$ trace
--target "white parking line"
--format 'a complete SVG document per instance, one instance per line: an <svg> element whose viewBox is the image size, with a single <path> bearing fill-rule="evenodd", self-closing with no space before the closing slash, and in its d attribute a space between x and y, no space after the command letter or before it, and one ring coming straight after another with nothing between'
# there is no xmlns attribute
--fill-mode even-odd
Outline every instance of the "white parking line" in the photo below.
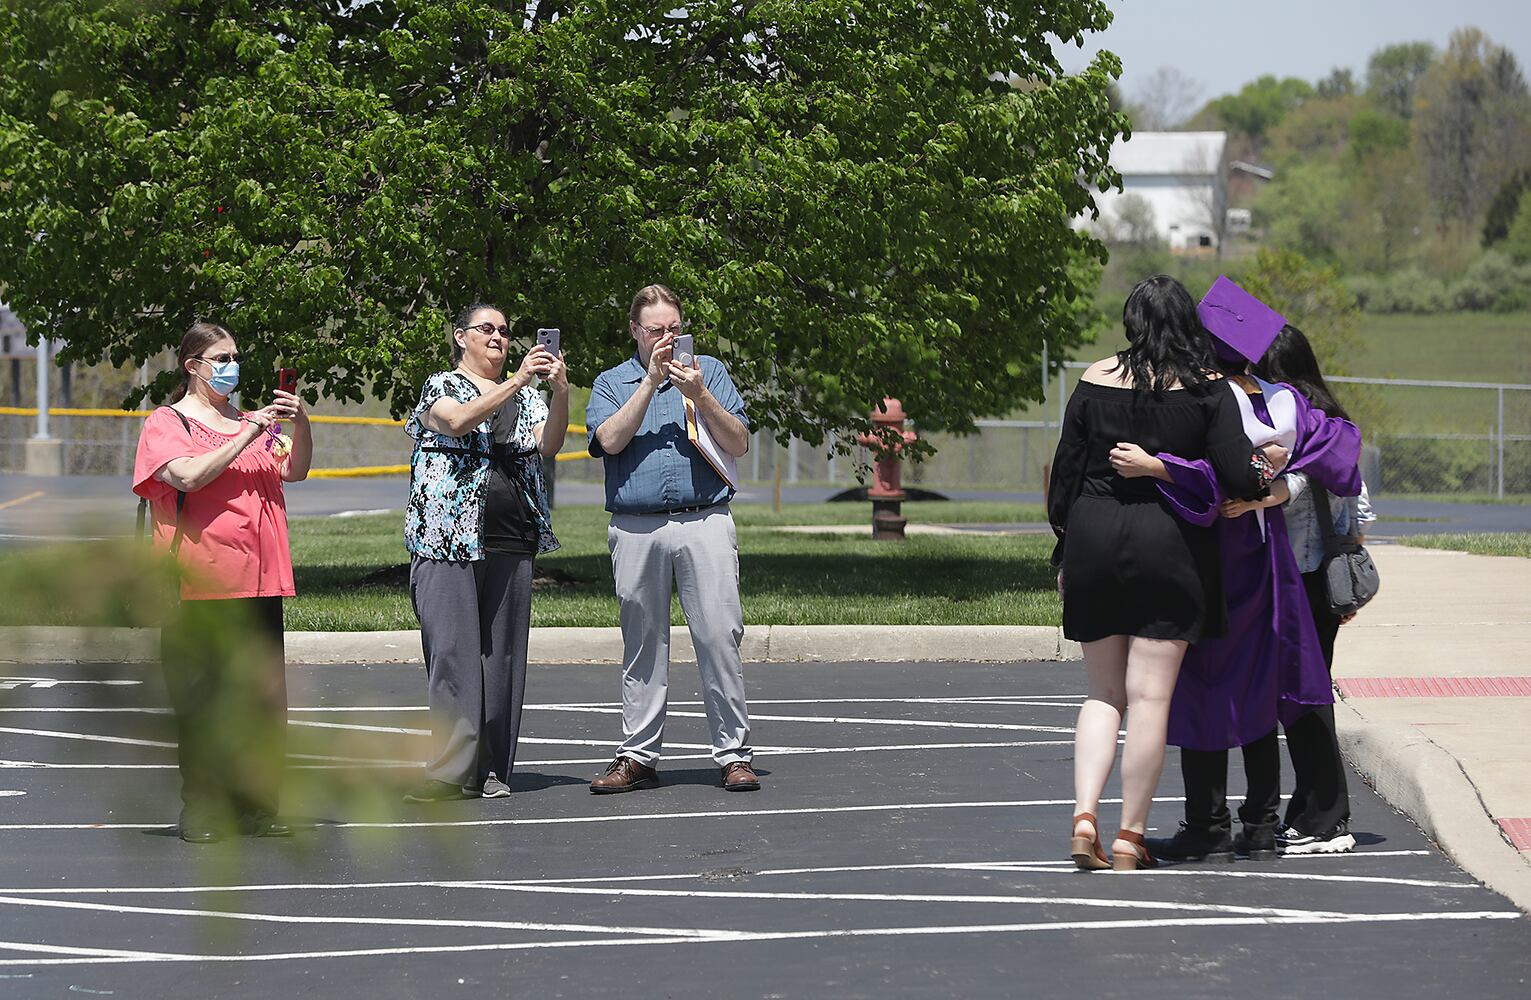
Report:
<svg viewBox="0 0 1531 1000"><path fill-rule="evenodd" d="M341 915L273 914L188 908L153 907L34 897L0 896L0 905L154 916L171 916L225 919L235 921L297 925L436 927L578 933L611 933L616 932L687 937L710 937L721 932L705 929L683 928L614 927L609 925L569 924L528 921L469 920L445 918L413 918L398 916L374 917Z"/></svg>
<svg viewBox="0 0 1531 1000"><path fill-rule="evenodd" d="M554 877L491 880L479 879L429 879L419 880L206 884L171 886L167 885L0 887L0 895L16 897L27 896L158 895L320 891L324 893L419 888L459 889L464 888L497 888L503 886L569 886L693 880L717 877L706 870L655 874ZM785 868L740 873L740 878L853 873L884 873L918 871L945 872L1013 872L1076 876L1071 860L1048 860L1001 859L995 860ZM1439 888L1481 889L1477 883L1384 878L1377 877L1380 883ZM1367 859L1424 856L1431 854L1425 850L1373 851L1348 856ZM1175 870L1182 874L1222 874L1217 870ZM1285 859L1299 861L1337 858L1339 854ZM1323 879L1351 880L1357 876L1314 876ZM1267 877L1280 877L1280 873L1260 873ZM1169 870L1161 869L1153 874L1165 874Z"/></svg>
<svg viewBox="0 0 1531 1000"><path fill-rule="evenodd" d="M761 809L713 810L663 813L607 814L565 817L491 818L460 820L325 823L321 828L334 829L410 829L511 826L573 825L590 823L725 818L743 819L774 816L843 814L954 809L1052 807L1073 805L1073 799L1036 799L1032 800L994 800ZM0 831L127 830L165 829L168 824L160 823L114 823L0 824ZM1181 803L1184 797L1155 797L1154 803ZM1121 800L1106 798L1100 800L1101 804L1116 804Z"/></svg>
<svg viewBox="0 0 1531 1000"><path fill-rule="evenodd" d="M758 714L752 711L750 715L752 722L764 721L895 726L1040 732L1051 733L1073 733L1072 727L1043 726L1005 723L986 723L911 719ZM527 706L526 710L605 714L621 714L621 707L597 707L570 705ZM667 711L668 717L707 718L705 712Z"/></svg>
<svg viewBox="0 0 1531 1000"><path fill-rule="evenodd" d="M219 954L214 955L141 953L145 956L113 956L45 959L0 959L0 967L89 964L119 964L145 962L244 963L476 952L518 951L557 948L624 947L666 944L720 944L749 942L854 938L942 936L977 934L1013 934L1205 927L1264 927L1288 925L1348 925L1438 921L1449 922L1523 919L1520 911L1490 910L1422 913L1417 912L1286 916L1225 916L1067 921L943 926L853 928L788 931L735 931L708 937L647 937L639 935L574 940L499 942L434 946L415 946L302 952Z"/></svg>
<svg viewBox="0 0 1531 1000"><path fill-rule="evenodd" d="M516 892L525 894L720 899L741 903L753 901L796 901L1061 906L1101 909L1167 911L1266 916L1307 916L1336 917L1346 915L1335 911L1209 903L1088 897L1002 894L872 893L840 892L768 892L592 886L530 885L492 882L464 883L461 888ZM593 933L627 932L684 936L708 936L726 931L680 928L615 927L600 925L514 921L269 913L148 906L24 896L0 895L0 905L154 916L210 918L238 921L300 925L439 927Z"/></svg>
<svg viewBox="0 0 1531 1000"><path fill-rule="evenodd" d="M43 730L9 727L0 727L0 733L5 733L68 740L161 748L175 749L177 744L170 742L94 734L86 734L63 731Z"/></svg>

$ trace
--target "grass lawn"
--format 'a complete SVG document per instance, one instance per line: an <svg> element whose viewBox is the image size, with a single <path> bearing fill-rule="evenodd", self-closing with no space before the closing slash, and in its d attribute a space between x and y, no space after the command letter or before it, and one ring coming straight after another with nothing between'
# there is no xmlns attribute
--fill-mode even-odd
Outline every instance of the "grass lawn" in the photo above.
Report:
<svg viewBox="0 0 1531 1000"><path fill-rule="evenodd" d="M765 505L736 505L745 619L750 624L1057 624L1061 611L1048 561L1052 536L922 537L895 544L854 537L787 534L772 529L778 525L870 522L865 504L789 505L778 515ZM406 563L397 514L351 518L293 520L292 540L299 596L288 602L287 625L291 630L358 630L412 628L417 626L399 575L371 584L363 580ZM539 582L533 604L533 626L618 625L605 537L608 515L597 507L567 506L555 511L555 527L564 547L538 561L555 580ZM1040 521L1040 508L998 503L924 503L904 507L910 519L929 523ZM671 609L675 624L685 621L676 600Z"/></svg>
<svg viewBox="0 0 1531 1000"><path fill-rule="evenodd" d="M1439 534L1412 536L1398 539L1400 543L1416 547L1454 550L1475 554L1531 558L1531 533L1506 533L1502 534Z"/></svg>
<svg viewBox="0 0 1531 1000"><path fill-rule="evenodd" d="M780 514L761 504L736 504L745 618L751 624L1057 624L1062 613L1048 562L1052 536L924 536L897 543L872 541L866 503L788 505ZM347 518L294 518L290 524L298 596L286 603L289 630L353 631L417 627L407 594L407 555L402 543L402 514L394 513ZM158 587L145 545L83 542L18 550L0 561L0 625L127 625L156 623ZM537 561L546 579L539 579L533 605L534 626L618 625L605 533L609 515L595 506L565 506L555 510L555 523L563 548ZM1045 517L1039 506L992 502L906 503L905 514L915 523L1036 522ZM867 537L794 534L775 529L790 524L867 524ZM677 601L672 612L676 625L685 622Z"/></svg>
<svg viewBox="0 0 1531 1000"><path fill-rule="evenodd" d="M1531 383L1531 313L1492 314L1486 313L1449 313L1429 316L1364 314L1360 319L1357 350L1346 366L1351 374L1367 377L1434 380Z"/></svg>

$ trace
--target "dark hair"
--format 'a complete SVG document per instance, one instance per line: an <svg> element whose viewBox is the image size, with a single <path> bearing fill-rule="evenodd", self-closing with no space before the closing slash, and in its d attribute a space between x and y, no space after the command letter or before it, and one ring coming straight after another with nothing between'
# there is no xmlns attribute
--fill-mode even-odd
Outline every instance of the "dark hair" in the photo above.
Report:
<svg viewBox="0 0 1531 1000"><path fill-rule="evenodd" d="M683 311L680 299L672 290L661 284L652 284L639 290L635 295L630 308L630 322L637 323L641 311L645 308L662 302L673 306L683 317Z"/></svg>
<svg viewBox="0 0 1531 1000"><path fill-rule="evenodd" d="M1299 391L1313 405L1329 416L1350 420L1348 414L1327 385L1309 341L1299 329L1289 324L1284 326L1254 369L1256 374L1269 381L1286 383Z"/></svg>
<svg viewBox="0 0 1531 1000"><path fill-rule="evenodd" d="M460 310L457 315L452 328L447 333L448 342L451 352L451 361L454 366L460 363L464 352L462 346L458 344L455 338L455 332L459 329L466 329L474 314L483 310L491 310L499 312L503 315L503 311L493 304L480 301L474 301Z"/></svg>
<svg viewBox="0 0 1531 1000"><path fill-rule="evenodd" d="M205 350L213 344L225 338L233 340L232 335L225 327L218 324L199 320L191 325L183 337L177 353L177 366L179 374L179 382L169 396L167 401L173 403L184 398L189 389L190 377L185 364L190 360L200 357Z"/></svg>
<svg viewBox="0 0 1531 1000"><path fill-rule="evenodd" d="M1193 299L1181 283L1168 275L1157 274L1139 282L1128 295L1123 308L1123 323L1129 346L1116 354L1117 370L1126 367L1137 390L1150 390L1156 395L1176 384L1195 385L1205 382L1212 359L1209 335L1200 321Z"/></svg>

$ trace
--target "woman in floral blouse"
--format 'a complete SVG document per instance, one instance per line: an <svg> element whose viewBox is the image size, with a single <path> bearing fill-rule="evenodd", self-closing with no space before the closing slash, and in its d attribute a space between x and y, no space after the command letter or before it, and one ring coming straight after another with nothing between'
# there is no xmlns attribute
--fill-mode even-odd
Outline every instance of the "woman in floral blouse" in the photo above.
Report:
<svg viewBox="0 0 1531 1000"><path fill-rule="evenodd" d="M422 781L404 796L409 803L509 795L524 695L534 557L559 546L551 530L541 458L559 452L568 425L568 382L563 358L536 344L509 378L503 377L511 342L504 314L491 305L474 304L461 311L450 337L455 368L429 377L405 429L415 441L404 539L411 554L410 593L421 628L434 747ZM533 387L538 376L546 378L551 389L551 407Z"/></svg>

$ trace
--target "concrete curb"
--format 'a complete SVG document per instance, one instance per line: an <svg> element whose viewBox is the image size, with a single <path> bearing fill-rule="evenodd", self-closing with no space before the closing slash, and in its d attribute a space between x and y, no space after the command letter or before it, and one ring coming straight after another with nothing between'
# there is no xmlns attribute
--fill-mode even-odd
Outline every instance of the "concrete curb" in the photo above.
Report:
<svg viewBox="0 0 1531 1000"><path fill-rule="evenodd" d="M990 662L1071 660L1082 656L1079 645L1063 638L1061 628L1050 626L936 626L770 625L747 627L741 650L746 662ZM60 627L17 627L0 629L0 663L152 662L158 659L158 629L95 629ZM289 632L286 636L286 656L290 663L320 664L422 662L418 630L364 632ZM533 628L529 637L529 662L621 664L622 660L621 630L614 628ZM671 631L672 660L694 663L695 655L687 629L678 626Z"/></svg>
<svg viewBox="0 0 1531 1000"><path fill-rule="evenodd" d="M1426 835L1467 872L1507 898L1520 909L1531 915L1531 866L1503 836L1499 827L1486 809L1478 790L1455 757L1412 727L1370 721L1343 700L1335 704L1336 723L1342 752L1385 800L1415 821Z"/></svg>

